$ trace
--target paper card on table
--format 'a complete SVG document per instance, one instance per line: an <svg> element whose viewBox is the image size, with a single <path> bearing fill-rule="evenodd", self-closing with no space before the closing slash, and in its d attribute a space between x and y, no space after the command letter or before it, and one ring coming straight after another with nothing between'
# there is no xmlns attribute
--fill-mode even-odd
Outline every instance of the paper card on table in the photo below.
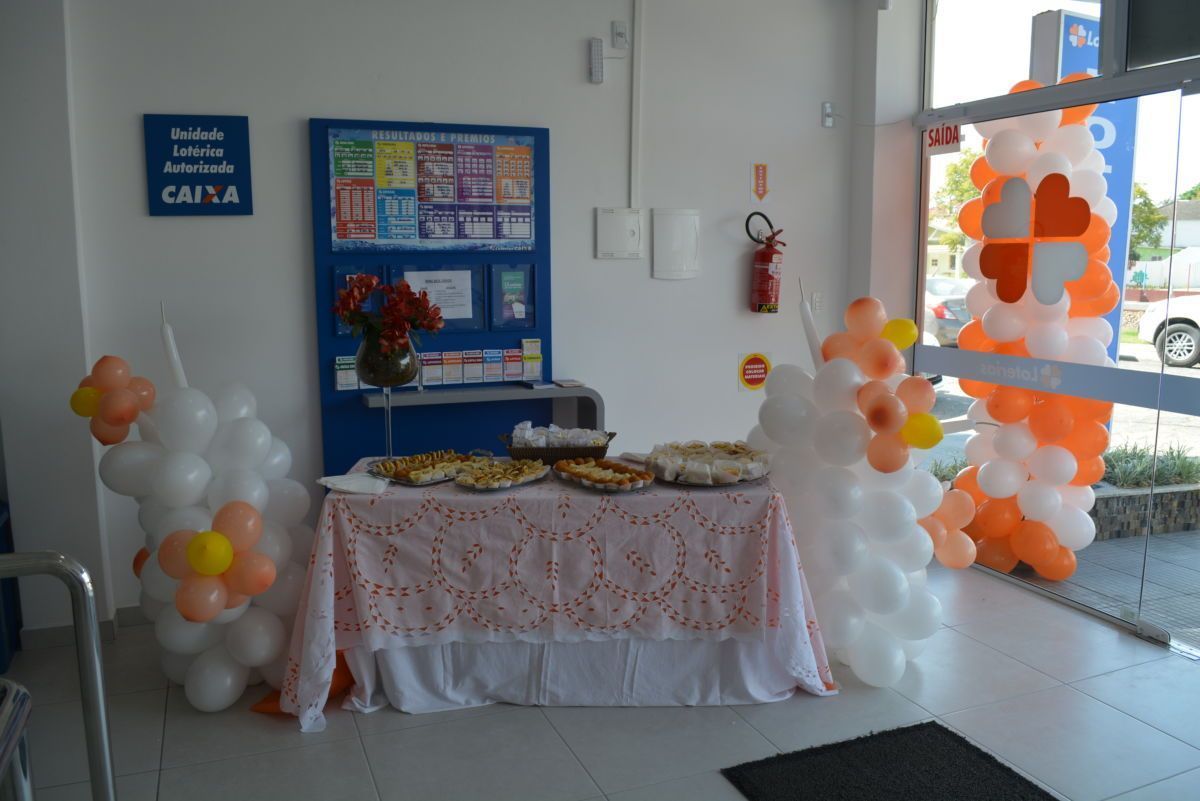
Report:
<svg viewBox="0 0 1200 801"><path fill-rule="evenodd" d="M446 351L442 353L442 366L443 372L442 381L443 385L463 384L463 355L461 351Z"/></svg>
<svg viewBox="0 0 1200 801"><path fill-rule="evenodd" d="M503 380L503 350L499 349L485 349L483 352L483 382L499 382Z"/></svg>
<svg viewBox="0 0 1200 801"><path fill-rule="evenodd" d="M522 364L522 351L519 349L504 349L504 358L503 377L505 381L517 381L522 380L523 369Z"/></svg>
<svg viewBox="0 0 1200 801"><path fill-rule="evenodd" d="M443 384L443 377L442 352L428 352L421 354L423 382L425 386L439 386Z"/></svg>
<svg viewBox="0 0 1200 801"><path fill-rule="evenodd" d="M523 380L537 382L541 381L542 377L542 356L539 352L535 354L528 354L523 357Z"/></svg>
<svg viewBox="0 0 1200 801"><path fill-rule="evenodd" d="M462 352L463 383L481 383L483 380L483 350L468 350Z"/></svg>
<svg viewBox="0 0 1200 801"><path fill-rule="evenodd" d="M335 387L336 391L355 390L359 389L359 383L354 356L337 356L335 360Z"/></svg>

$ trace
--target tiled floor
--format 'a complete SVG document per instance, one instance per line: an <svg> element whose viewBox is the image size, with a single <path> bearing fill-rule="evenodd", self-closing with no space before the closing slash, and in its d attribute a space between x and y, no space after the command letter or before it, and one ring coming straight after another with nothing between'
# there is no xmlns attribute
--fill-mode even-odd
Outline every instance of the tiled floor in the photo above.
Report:
<svg viewBox="0 0 1200 801"><path fill-rule="evenodd" d="M321 801L376 799L560 801L609 798L615 801L736 801L741 798L716 771L723 766L935 718L955 729L1065 799L1137 801L1200 798L1200 665L979 570L960 572L935 569L929 579L946 609L946 624L895 690L865 687L840 668L844 691L833 699L803 695L775 704L746 707L604 709L495 707L419 717L388 711L366 716L332 710L324 733L302 736L292 720L256 715L247 708L266 688L252 688L235 708L211 716L195 712L159 671L151 633L127 629L105 654L119 792L126 801L195 799ZM20 653L9 676L31 688L35 700L31 744L39 801L88 798L78 696L70 647Z"/></svg>

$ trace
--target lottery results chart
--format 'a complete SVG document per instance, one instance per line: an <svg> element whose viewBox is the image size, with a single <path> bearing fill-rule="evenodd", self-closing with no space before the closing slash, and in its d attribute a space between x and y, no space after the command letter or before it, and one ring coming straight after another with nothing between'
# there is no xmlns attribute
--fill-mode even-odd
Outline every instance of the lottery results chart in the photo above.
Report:
<svg viewBox="0 0 1200 801"><path fill-rule="evenodd" d="M442 131L329 128L328 135L331 241L334 252L385 250L407 251L534 250L534 137Z"/></svg>

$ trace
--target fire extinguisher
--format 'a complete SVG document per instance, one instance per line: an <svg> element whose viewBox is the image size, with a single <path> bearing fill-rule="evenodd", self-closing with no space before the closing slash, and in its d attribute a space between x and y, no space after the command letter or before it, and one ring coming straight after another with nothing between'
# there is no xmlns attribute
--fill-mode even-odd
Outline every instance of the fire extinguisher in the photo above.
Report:
<svg viewBox="0 0 1200 801"><path fill-rule="evenodd" d="M760 212L753 212L746 219L745 226L746 232L751 240L761 245L754 253L751 282L750 301L750 310L759 313L778 313L782 278L783 260L781 248L787 244L777 239L783 229L775 229L768 217ZM762 218L769 233L764 236L764 229L751 232L751 220L756 216Z"/></svg>

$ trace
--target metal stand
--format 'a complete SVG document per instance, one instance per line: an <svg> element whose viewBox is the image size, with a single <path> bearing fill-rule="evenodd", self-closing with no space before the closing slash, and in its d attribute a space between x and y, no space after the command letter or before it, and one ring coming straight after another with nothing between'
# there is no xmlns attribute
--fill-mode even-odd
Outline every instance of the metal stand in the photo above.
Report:
<svg viewBox="0 0 1200 801"><path fill-rule="evenodd" d="M393 459L393 445L391 408L392 390L391 386L384 386L382 389L384 399L385 437L386 441L385 454L387 459Z"/></svg>
<svg viewBox="0 0 1200 801"><path fill-rule="evenodd" d="M71 596L74 628L92 797L98 801L117 801L101 660L101 646L93 584L85 567L72 557L52 551L0 555L0 578L45 574L54 576L66 584Z"/></svg>

